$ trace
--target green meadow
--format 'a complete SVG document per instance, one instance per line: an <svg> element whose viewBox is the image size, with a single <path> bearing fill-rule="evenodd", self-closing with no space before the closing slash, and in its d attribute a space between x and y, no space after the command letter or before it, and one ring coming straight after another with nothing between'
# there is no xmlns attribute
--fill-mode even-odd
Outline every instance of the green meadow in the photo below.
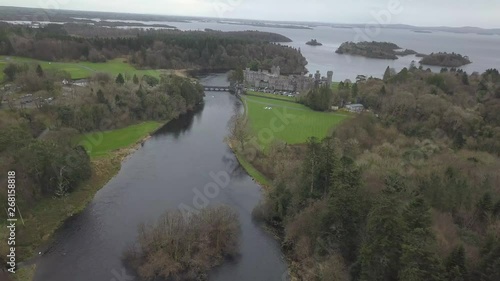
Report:
<svg viewBox="0 0 500 281"><path fill-rule="evenodd" d="M51 62L38 60L29 58L17 57L0 56L0 69L2 72L0 75L0 79L3 79L3 69L8 62L18 63L39 64L45 70L65 71L70 74L72 79L78 79L90 77L97 72L105 72L115 76L120 73L132 76L135 74L139 76L148 75L159 77L164 70L140 70L127 63L125 59L117 58L103 63L81 62Z"/></svg>
<svg viewBox="0 0 500 281"><path fill-rule="evenodd" d="M96 133L96 132L83 135L79 140L80 143L94 139L101 140L97 145L93 145L88 152L91 158L105 156L114 151L121 148L125 148L135 144L152 132L159 128L163 124L155 121L149 121L143 123L129 126L124 128ZM83 145L88 149L89 149L88 145Z"/></svg>
<svg viewBox="0 0 500 281"><path fill-rule="evenodd" d="M282 101L263 97L251 96L243 96L245 103L250 125L255 134L258 134L264 130L272 128L271 120L280 114L286 113L293 116L288 124L282 129L274 132L274 137L290 144L298 144L305 143L309 137L314 137L321 139L327 137L337 125L347 118L349 118L349 114L344 114L314 111L306 106L290 101ZM277 126L281 125L283 123L277 123Z"/></svg>

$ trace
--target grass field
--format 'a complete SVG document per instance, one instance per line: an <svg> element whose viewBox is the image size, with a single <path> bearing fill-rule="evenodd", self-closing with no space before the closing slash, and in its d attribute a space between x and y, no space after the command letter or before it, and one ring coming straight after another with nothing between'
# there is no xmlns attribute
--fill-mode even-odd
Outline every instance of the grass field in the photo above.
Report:
<svg viewBox="0 0 500 281"><path fill-rule="evenodd" d="M114 76L118 75L120 73L132 76L136 73L139 77L147 74L152 76L159 77L162 72L166 70L139 70L129 64L123 59L114 59L103 63L81 62L50 62L20 57L14 57L0 56L0 69L1 71L7 62L40 64L43 70L56 70L65 71L70 74L72 79L77 79L86 78L97 72L104 72L109 73ZM0 79L3 79L3 70L0 75Z"/></svg>
<svg viewBox="0 0 500 281"><path fill-rule="evenodd" d="M284 126L284 129L274 131L274 137L290 144L296 144L305 143L309 137L315 137L322 139L331 133L334 127L350 116L348 114L344 114L321 112L314 111L307 107L297 103L253 96L244 96L248 117L253 131L258 134L264 130L272 128L271 120L286 109L287 114L294 115L289 124ZM278 126L282 124L278 122Z"/></svg>
<svg viewBox="0 0 500 281"><path fill-rule="evenodd" d="M153 121L149 121L140 124L129 126L125 128L114 130L102 132L102 140L98 145L92 146L90 151L87 151L92 158L104 156L118 149L128 147L138 142L152 132L159 128L163 124L158 122ZM80 142L87 140L88 138L93 139L101 139L96 137L96 133L91 133L81 137Z"/></svg>

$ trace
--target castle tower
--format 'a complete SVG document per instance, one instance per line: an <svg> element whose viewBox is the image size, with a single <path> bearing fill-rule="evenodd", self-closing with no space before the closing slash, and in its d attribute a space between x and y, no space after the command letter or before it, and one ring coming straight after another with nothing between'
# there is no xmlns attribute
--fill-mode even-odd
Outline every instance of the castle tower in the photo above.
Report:
<svg viewBox="0 0 500 281"><path fill-rule="evenodd" d="M271 69L271 74L274 76L278 76L276 77L280 76L281 72L280 74L280 67L278 66L273 66Z"/></svg>
<svg viewBox="0 0 500 281"><path fill-rule="evenodd" d="M315 73L314 77L315 87L319 87L321 80L321 75L319 70Z"/></svg>
<svg viewBox="0 0 500 281"><path fill-rule="evenodd" d="M318 69L314 76L316 82L319 82L321 79L321 74L319 70Z"/></svg>
<svg viewBox="0 0 500 281"><path fill-rule="evenodd" d="M333 71L328 71L327 74L327 83L329 87L332 85L333 79Z"/></svg>

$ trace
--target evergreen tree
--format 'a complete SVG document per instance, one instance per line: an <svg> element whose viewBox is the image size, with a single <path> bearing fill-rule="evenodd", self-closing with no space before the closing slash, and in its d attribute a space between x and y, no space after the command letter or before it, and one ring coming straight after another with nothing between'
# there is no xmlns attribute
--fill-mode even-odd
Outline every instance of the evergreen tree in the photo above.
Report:
<svg viewBox="0 0 500 281"><path fill-rule="evenodd" d="M429 208L425 201L421 196L417 198L412 200L408 206L404 209L402 215L405 222L406 227L410 232L416 229L421 229L428 230L431 225L431 216Z"/></svg>
<svg viewBox="0 0 500 281"><path fill-rule="evenodd" d="M237 83L243 83L244 81L244 73L242 69L240 68L238 68L236 69L230 73L229 78L230 82Z"/></svg>
<svg viewBox="0 0 500 281"><path fill-rule="evenodd" d="M465 71L462 76L462 83L465 85L469 85L469 78L467 73Z"/></svg>
<svg viewBox="0 0 500 281"><path fill-rule="evenodd" d="M450 254L446 260L445 264L448 277L449 280L467 280L466 275L467 277L465 250L462 244L460 246L454 249Z"/></svg>
<svg viewBox="0 0 500 281"><path fill-rule="evenodd" d="M430 229L431 223L431 217L429 208L423 198L419 197L412 200L408 206L403 211L403 219L406 227L402 249L402 254L400 262L401 266L399 273L400 280L414 280L437 281L444 280L445 275L445 271L441 261L434 251L436 247L435 239Z"/></svg>
<svg viewBox="0 0 500 281"><path fill-rule="evenodd" d="M283 221L286 217L289 206L291 202L292 196L290 192L286 187L284 183L277 183L276 187L272 188L270 194L269 192L268 200L271 204L272 208L271 219L279 221Z"/></svg>
<svg viewBox="0 0 500 281"><path fill-rule="evenodd" d="M42 68L38 63L36 70L36 72L39 77L43 77L44 75L44 73Z"/></svg>
<svg viewBox="0 0 500 281"><path fill-rule="evenodd" d="M500 280L500 239L497 237L490 237L487 242L487 243L482 252L482 258L479 265L479 269L481 273L481 281L495 281Z"/></svg>
<svg viewBox="0 0 500 281"><path fill-rule="evenodd" d="M399 280L410 281L445 281L445 272L441 261L434 251L436 245L433 237L428 230L420 228L416 228L406 235L402 247L402 254L400 262L401 266L399 273Z"/></svg>
<svg viewBox="0 0 500 281"><path fill-rule="evenodd" d="M120 73L119 73L116 79L116 83L119 84L123 85L125 82L123 75Z"/></svg>
<svg viewBox="0 0 500 281"><path fill-rule="evenodd" d="M14 81L16 77L17 73L21 72L20 71L20 69L16 64L10 63L4 68L4 70L3 71L5 75L5 79L8 81Z"/></svg>
<svg viewBox="0 0 500 281"><path fill-rule="evenodd" d="M254 71L258 71L259 70L261 66L259 61L255 60L251 61L253 62L250 62L249 66L250 70Z"/></svg>
<svg viewBox="0 0 500 281"><path fill-rule="evenodd" d="M331 193L331 197L329 200L327 221L330 231L327 238L331 244L338 245L338 247L345 260L349 262L354 262L360 245L361 237L361 230L363 227L365 220L367 207L359 188L354 187L342 186Z"/></svg>
<svg viewBox="0 0 500 281"><path fill-rule="evenodd" d="M479 200L476 205L476 214L479 221L483 223L487 221L490 215L493 211L494 207L493 203L493 199L490 193L486 192Z"/></svg>
<svg viewBox="0 0 500 281"><path fill-rule="evenodd" d="M303 175L302 177L304 185L308 191L306 197L312 197L316 191L320 175L321 168L320 164L321 154L321 145L315 137L308 138L307 146L307 150L306 157L303 163Z"/></svg>
<svg viewBox="0 0 500 281"><path fill-rule="evenodd" d="M380 95L385 96L387 94L386 89L384 84L380 90Z"/></svg>
<svg viewBox="0 0 500 281"><path fill-rule="evenodd" d="M496 218L500 218L500 198L493 207L492 212L493 216Z"/></svg>
<svg viewBox="0 0 500 281"><path fill-rule="evenodd" d="M463 136L462 132L457 132L455 135L453 142L455 149L462 149L466 142L465 138Z"/></svg>
<svg viewBox="0 0 500 281"><path fill-rule="evenodd" d="M389 66L388 65L384 73L383 77L383 81L387 82L391 77L391 71Z"/></svg>
<svg viewBox="0 0 500 281"><path fill-rule="evenodd" d="M361 272L360 281L393 281L398 280L399 263L401 255L401 247L403 240L403 233L404 225L398 207L397 201L393 198L383 196L375 204L368 216L365 235L365 240L360 251L359 260L361 264Z"/></svg>
<svg viewBox="0 0 500 281"><path fill-rule="evenodd" d="M401 193L405 192L407 188L406 185L407 180L402 176L398 173L390 173L385 179L385 187L383 191L384 193L389 194L394 194Z"/></svg>
<svg viewBox="0 0 500 281"><path fill-rule="evenodd" d="M351 88L351 95L353 99L357 100L359 92L358 86L355 82Z"/></svg>
<svg viewBox="0 0 500 281"><path fill-rule="evenodd" d="M107 104L107 100L104 95L101 89L100 88L97 92L97 96L98 102L103 104Z"/></svg>

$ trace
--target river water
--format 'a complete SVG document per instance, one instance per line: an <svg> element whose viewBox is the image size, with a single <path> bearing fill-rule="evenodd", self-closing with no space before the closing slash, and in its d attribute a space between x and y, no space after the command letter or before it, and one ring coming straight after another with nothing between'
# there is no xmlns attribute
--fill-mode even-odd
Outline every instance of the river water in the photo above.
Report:
<svg viewBox="0 0 500 281"><path fill-rule="evenodd" d="M40 281L129 281L136 280L123 266L121 260L122 253L136 240L137 227L141 222L154 222L164 211L178 209L181 205L195 208L206 203L212 205L225 204L235 209L239 214L241 225L241 234L240 257L234 261L228 262L211 272L208 280L219 281L277 281L286 279L286 264L282 256L279 243L252 220L251 213L262 197L261 189L238 164L233 154L223 140L228 135L227 124L234 112L242 109L240 101L234 96L224 92L207 92L204 106L169 123L158 132L124 162L120 171L104 188L100 190L87 208L80 214L71 219L57 232L54 243L39 260L35 280ZM220 85L225 82L225 75L214 75L201 79L204 85ZM212 189L207 193L204 186L215 184L220 187L217 192ZM226 179L230 179L228 185Z"/></svg>

